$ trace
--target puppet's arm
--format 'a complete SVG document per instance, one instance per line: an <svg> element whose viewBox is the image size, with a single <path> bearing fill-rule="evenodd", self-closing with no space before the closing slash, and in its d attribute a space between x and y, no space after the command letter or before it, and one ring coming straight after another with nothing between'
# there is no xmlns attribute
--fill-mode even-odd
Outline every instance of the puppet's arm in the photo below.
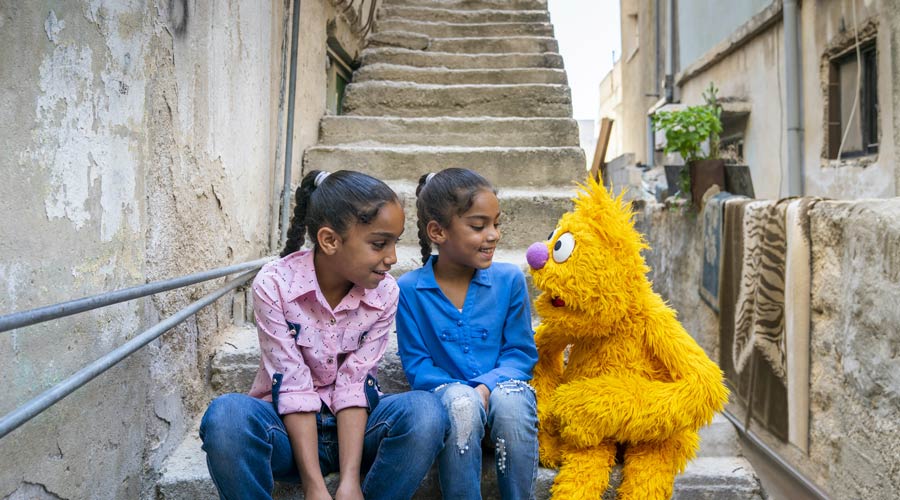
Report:
<svg viewBox="0 0 900 500"><path fill-rule="evenodd" d="M727 391L722 382L722 373L674 318L673 313L667 322L668 331L654 330L645 335L648 351L667 368L669 381L650 380L632 375L608 375L574 381L556 388L551 405L562 437L577 446L594 446L611 436L620 441L652 441L666 439L674 433L687 429L696 429L710 422L715 412L720 411L727 398Z"/></svg>

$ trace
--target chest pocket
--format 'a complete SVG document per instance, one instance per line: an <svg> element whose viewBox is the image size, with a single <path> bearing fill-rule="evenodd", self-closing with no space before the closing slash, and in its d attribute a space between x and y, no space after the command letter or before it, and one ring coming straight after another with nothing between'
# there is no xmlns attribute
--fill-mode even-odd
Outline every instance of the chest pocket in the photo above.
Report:
<svg viewBox="0 0 900 500"><path fill-rule="evenodd" d="M343 353L352 352L358 350L369 338L369 332L361 330L345 329L340 340L340 351Z"/></svg>
<svg viewBox="0 0 900 500"><path fill-rule="evenodd" d="M486 341L488 338L488 330L485 328L478 327L474 327L469 330L469 336L472 341Z"/></svg>
<svg viewBox="0 0 900 500"><path fill-rule="evenodd" d="M289 322L286 322L288 326L288 332L291 337L293 337L298 346L303 347L312 348L316 346L316 342L318 335L318 333L315 329L298 324Z"/></svg>
<svg viewBox="0 0 900 500"><path fill-rule="evenodd" d="M439 339L444 342L457 342L462 334L460 329L449 328L447 329L443 329L439 335Z"/></svg>

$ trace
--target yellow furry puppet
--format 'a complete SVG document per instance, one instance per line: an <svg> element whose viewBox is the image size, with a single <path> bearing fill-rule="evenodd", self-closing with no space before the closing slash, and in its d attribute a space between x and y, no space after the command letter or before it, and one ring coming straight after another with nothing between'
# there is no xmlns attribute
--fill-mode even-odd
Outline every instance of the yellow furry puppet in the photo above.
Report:
<svg viewBox="0 0 900 500"><path fill-rule="evenodd" d="M616 443L624 445L623 481L618 490L619 499L670 499L675 475L681 473L698 448L698 428L708 424L727 399L721 372L678 322L675 312L653 291L646 274L649 270L640 253L647 246L633 225L631 207L619 198L614 200L603 186L590 179L575 198L575 211L564 214L549 241L532 244L526 255L536 287L542 291L534 305L542 321L535 332L539 356L532 382L538 396L539 434L541 463L561 468L552 489L554 500L600 499L608 485L610 468L616 463ZM564 363L564 350L569 346L568 360Z"/></svg>

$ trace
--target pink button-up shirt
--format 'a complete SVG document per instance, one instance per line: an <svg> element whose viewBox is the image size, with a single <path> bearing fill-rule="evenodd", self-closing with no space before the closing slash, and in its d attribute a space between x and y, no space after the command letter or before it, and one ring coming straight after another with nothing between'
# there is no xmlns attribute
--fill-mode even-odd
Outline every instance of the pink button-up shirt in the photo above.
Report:
<svg viewBox="0 0 900 500"><path fill-rule="evenodd" d="M259 369L249 395L271 402L276 373L282 375L277 412L282 415L298 412L318 412L323 402L334 413L348 407L368 407L364 392L365 380L368 374L375 375L378 363L384 353L396 311L399 293L396 281L389 274L375 290L354 286L333 311L318 286L311 250L303 250L266 264L253 281L254 308L261 353Z"/></svg>

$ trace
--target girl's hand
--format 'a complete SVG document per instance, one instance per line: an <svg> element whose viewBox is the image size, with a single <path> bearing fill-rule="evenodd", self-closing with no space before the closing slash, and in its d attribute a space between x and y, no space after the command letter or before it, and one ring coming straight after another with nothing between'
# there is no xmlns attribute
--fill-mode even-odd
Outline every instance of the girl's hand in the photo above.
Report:
<svg viewBox="0 0 900 500"><path fill-rule="evenodd" d="M480 394L482 398L482 403L486 413L489 409L490 391L485 385L481 384L476 387L476 391Z"/></svg>
<svg viewBox="0 0 900 500"><path fill-rule="evenodd" d="M335 500L363 500L364 498L360 486L359 481L355 481L351 480L347 481L342 480L336 492Z"/></svg>

